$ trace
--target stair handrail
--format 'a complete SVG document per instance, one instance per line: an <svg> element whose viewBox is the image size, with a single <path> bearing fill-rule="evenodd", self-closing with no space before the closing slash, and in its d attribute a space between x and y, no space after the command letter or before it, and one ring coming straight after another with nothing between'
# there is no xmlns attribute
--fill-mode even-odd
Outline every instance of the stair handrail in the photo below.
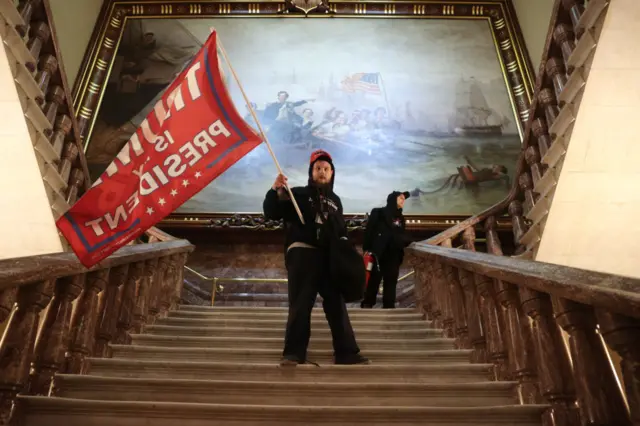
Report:
<svg viewBox="0 0 640 426"><path fill-rule="evenodd" d="M495 280L498 280L556 297L591 306L608 310L617 314L640 319L640 279L587 270L537 261L533 261L454 248L448 248L420 242L411 245L411 250L419 257L440 262L444 264Z"/></svg>
<svg viewBox="0 0 640 426"><path fill-rule="evenodd" d="M172 241L143 244L127 245L89 269L83 266L74 253L65 252L5 259L0 260L0 292L12 287L47 280L54 280L58 278L114 268L136 262L140 262L164 256L171 256L176 254L193 252L194 246L184 239Z"/></svg>
<svg viewBox="0 0 640 426"><path fill-rule="evenodd" d="M546 63L550 53L553 39L553 32L557 23L558 15L561 9L563 0L555 0L545 43L541 62L534 86L534 91L533 98L530 105L528 117L523 134L522 148L521 153L517 161L514 175L517 178L512 180L512 184L509 192L503 200L492 206L452 226L430 238L424 241L429 244L436 245L440 245L447 240L455 238L469 228L474 227L483 222L490 217L503 215L511 204L521 193L520 185L518 177L526 170L525 151L536 142L532 132L532 126L536 117L535 112L538 107L538 96L542 88L545 77L545 71Z"/></svg>
<svg viewBox="0 0 640 426"><path fill-rule="evenodd" d="M282 283L287 283L289 279L285 278L259 278L253 277L249 278L233 277L215 277L207 276L190 267L185 264L184 269L194 274L200 278L208 281L212 280L216 280L219 282L259 282ZM416 272L413 270L409 272L398 278L398 282L405 280L411 276Z"/></svg>
<svg viewBox="0 0 640 426"><path fill-rule="evenodd" d="M253 277L251 278L229 277L213 277L207 276L188 266L184 265L183 269L191 273L192 273L204 281L212 281L212 289L216 290L211 292L211 305L214 306L216 294L221 294L224 290L224 286L219 283L224 282L249 282L272 283L288 283L288 278L257 278ZM414 275L415 270L412 270L398 278L398 282L405 280ZM189 285L193 285L190 282Z"/></svg>

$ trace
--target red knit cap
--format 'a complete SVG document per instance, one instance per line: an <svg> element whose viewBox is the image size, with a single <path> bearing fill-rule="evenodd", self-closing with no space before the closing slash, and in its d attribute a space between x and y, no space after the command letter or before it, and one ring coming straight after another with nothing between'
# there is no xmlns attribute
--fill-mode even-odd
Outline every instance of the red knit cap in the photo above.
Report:
<svg viewBox="0 0 640 426"><path fill-rule="evenodd" d="M310 164L312 164L317 160L322 157L326 157L328 158L330 163L332 163L332 158L329 153L323 150L316 150L311 154L310 159Z"/></svg>

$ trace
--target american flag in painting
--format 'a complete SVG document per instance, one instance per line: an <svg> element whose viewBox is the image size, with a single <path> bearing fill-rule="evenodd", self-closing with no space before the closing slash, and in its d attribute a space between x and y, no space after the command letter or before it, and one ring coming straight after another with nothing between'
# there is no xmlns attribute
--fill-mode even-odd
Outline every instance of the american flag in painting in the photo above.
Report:
<svg viewBox="0 0 640 426"><path fill-rule="evenodd" d="M343 91L351 93L359 91L376 94L381 94L381 82L380 73L356 73L345 78L341 83Z"/></svg>

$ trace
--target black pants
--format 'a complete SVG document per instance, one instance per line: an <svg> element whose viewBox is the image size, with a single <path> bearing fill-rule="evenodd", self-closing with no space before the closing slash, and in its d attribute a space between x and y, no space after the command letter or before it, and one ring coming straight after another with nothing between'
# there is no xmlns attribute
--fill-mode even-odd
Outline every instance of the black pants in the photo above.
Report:
<svg viewBox="0 0 640 426"><path fill-rule="evenodd" d="M323 299L323 309L331 330L335 357L342 357L360 353L359 351L343 298L335 288L330 286L328 274L328 257L321 249L305 248L291 248L286 255L286 264L288 272L288 291L289 307L283 356L295 356L301 361L306 360L307 350L311 332L311 313L319 292Z"/></svg>
<svg viewBox="0 0 640 426"><path fill-rule="evenodd" d="M396 290L399 274L400 266L402 262L401 258L397 256L386 255L381 257L380 261L373 267L365 293L364 299L362 303L363 307L371 307L375 305L377 295L381 281L383 281L383 308L388 309L395 308L396 298Z"/></svg>

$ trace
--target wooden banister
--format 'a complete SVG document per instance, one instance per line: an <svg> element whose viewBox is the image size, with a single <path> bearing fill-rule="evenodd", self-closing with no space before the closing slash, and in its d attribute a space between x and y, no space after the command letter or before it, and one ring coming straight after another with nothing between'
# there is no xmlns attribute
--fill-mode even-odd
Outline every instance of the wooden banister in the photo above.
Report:
<svg viewBox="0 0 640 426"><path fill-rule="evenodd" d="M549 408L544 414L543 423L561 426L595 425L604 426L636 426L640 418L640 377L637 372L640 354L640 280L549 264L500 256L500 242L489 220L487 239L491 254L473 252L473 231L465 231L465 250L434 246L426 243L416 243L410 246L410 260L416 270L415 291L417 308L439 328L443 328L443 336L456 338L456 347L472 349L471 362L494 364L495 380L518 380L523 404L547 403ZM610 364L610 352L616 352L620 360L620 378Z"/></svg>
<svg viewBox="0 0 640 426"><path fill-rule="evenodd" d="M4 323L4 333L0 342L0 363L2 370L0 381L0 424L12 424L16 421L13 403L18 394L48 395L53 377L56 373L81 373L86 370L88 357L110 357L110 343L130 343L130 333L139 332L144 325L164 316L180 302L183 286L183 267L194 246L185 240L172 239L168 241L125 246L92 268L83 267L72 252L0 260L0 324Z"/></svg>
<svg viewBox="0 0 640 426"><path fill-rule="evenodd" d="M195 247L185 240L174 240L172 241L130 245L122 248L101 262L89 269L85 268L78 260L74 253L59 253L0 260L0 291L6 288L32 282L85 273L98 270L112 268L134 262L143 261L164 256L169 256L180 253L188 253L193 251Z"/></svg>
<svg viewBox="0 0 640 426"><path fill-rule="evenodd" d="M534 262L510 257L498 256L472 251L440 247L424 243L415 243L410 247L416 256L428 259L436 259L440 262L453 267L466 270L482 276L511 283L537 291L599 308L603 308L619 314L640 318L640 279L619 276L541 262Z"/></svg>

